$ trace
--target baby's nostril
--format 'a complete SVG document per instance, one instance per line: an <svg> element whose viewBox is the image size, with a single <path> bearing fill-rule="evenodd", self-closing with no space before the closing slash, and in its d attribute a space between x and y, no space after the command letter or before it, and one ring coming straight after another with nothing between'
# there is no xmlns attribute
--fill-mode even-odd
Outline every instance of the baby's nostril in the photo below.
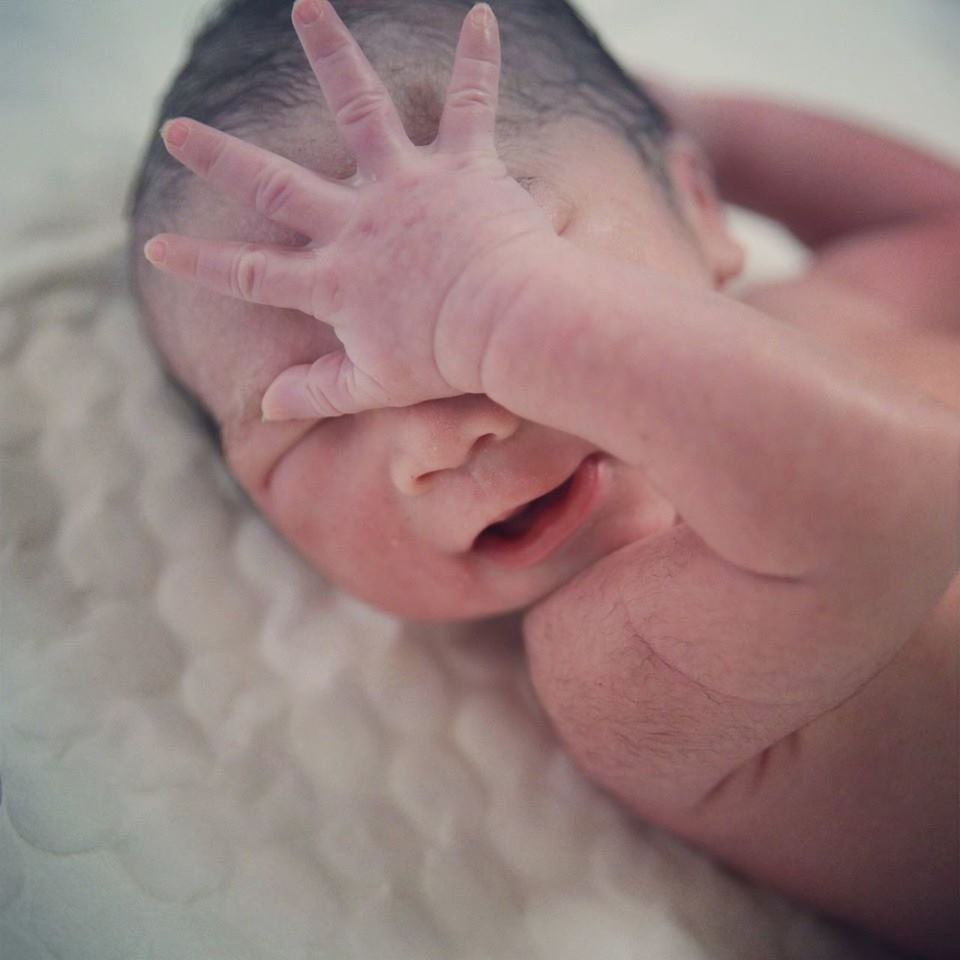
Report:
<svg viewBox="0 0 960 960"><path fill-rule="evenodd" d="M432 477L439 471L430 471L418 472L407 467L399 470L394 475L394 482L398 489L409 495L417 496L425 493L431 489L432 483Z"/></svg>
<svg viewBox="0 0 960 960"><path fill-rule="evenodd" d="M413 483L420 483L428 480L439 471L428 471L416 475L411 478Z"/></svg>

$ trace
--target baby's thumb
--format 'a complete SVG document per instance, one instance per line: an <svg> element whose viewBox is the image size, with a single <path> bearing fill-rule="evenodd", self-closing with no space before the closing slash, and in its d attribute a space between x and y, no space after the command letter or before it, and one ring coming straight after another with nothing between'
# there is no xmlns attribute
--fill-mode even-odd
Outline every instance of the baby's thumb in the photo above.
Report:
<svg viewBox="0 0 960 960"><path fill-rule="evenodd" d="M357 370L343 351L339 350L323 356L313 363L293 366L282 371L269 385L262 399L261 410L263 421L299 419L324 419L358 412L369 408L369 404L361 402L356 390Z"/></svg>

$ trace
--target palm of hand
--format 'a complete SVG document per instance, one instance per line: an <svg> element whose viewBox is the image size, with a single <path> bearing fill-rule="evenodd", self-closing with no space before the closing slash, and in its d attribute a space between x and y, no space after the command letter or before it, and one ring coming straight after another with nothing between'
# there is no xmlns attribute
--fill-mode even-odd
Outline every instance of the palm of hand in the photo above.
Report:
<svg viewBox="0 0 960 960"><path fill-rule="evenodd" d="M251 302L300 310L331 326L344 349L281 372L265 393L262 404L267 419L324 418L385 406L404 406L482 389L479 375L496 316L445 316L444 306L452 290L481 274L487 286L503 282L493 264L505 262L504 250L523 238L532 251L554 234L546 215L509 175L495 148L494 133L500 62L499 42L493 13L485 6L474 8L463 23L437 140L425 149L411 144L389 94L330 4L324 2L313 20L303 16L311 2L300 0L292 15L298 36L341 133L357 159L358 174L350 184L329 181L285 159L200 123L179 119L164 126L164 140L172 155L215 188L268 217L313 239L309 247L298 249L206 241L164 234L145 245L149 260L162 270L221 293ZM440 327L457 327L442 336Z"/></svg>
<svg viewBox="0 0 960 960"><path fill-rule="evenodd" d="M488 341L496 316L450 316L447 310L454 288L480 278L489 287L507 279L497 267L516 240L540 244L545 235L554 236L548 218L495 157L462 158L424 148L404 172L357 187L357 210L317 265L310 313L332 325L355 369L362 374L370 406L404 406L432 398L481 391L479 372L483 352L471 352L468 346ZM376 372L389 377L387 382L377 382ZM449 328L449 336L441 335L441 328Z"/></svg>

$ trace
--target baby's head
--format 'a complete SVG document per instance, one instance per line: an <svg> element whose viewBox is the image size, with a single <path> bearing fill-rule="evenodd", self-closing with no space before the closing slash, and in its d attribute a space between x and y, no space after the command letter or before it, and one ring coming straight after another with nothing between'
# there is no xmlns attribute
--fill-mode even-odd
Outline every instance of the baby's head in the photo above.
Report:
<svg viewBox="0 0 960 960"><path fill-rule="evenodd" d="M259 410L263 390L282 369L341 347L331 328L296 311L242 303L154 271L141 254L146 239L162 231L214 239L303 246L307 238L226 200L168 156L156 132L169 117L190 116L283 156L330 179L350 178L356 166L337 133L290 20L292 0L229 0L200 33L163 103L131 197L130 276L146 328L174 382L183 388L215 435L231 472L271 523L335 584L383 610L414 620L465 620L525 609L613 550L672 525L676 512L638 468L609 459L607 496L589 522L544 561L521 570L502 566L474 545L480 533L504 513L560 485L595 448L585 439L520 419L483 395L467 395L315 422L262 423ZM557 231L575 244L659 269L694 284L719 286L738 269L739 250L727 235L707 176L681 139L671 135L664 114L609 56L564 0L503 0L495 5L501 36L503 62L497 128L497 146L507 167L549 214ZM392 94L412 142L428 145L436 134L457 37L472 0L338 0L335 7Z"/></svg>

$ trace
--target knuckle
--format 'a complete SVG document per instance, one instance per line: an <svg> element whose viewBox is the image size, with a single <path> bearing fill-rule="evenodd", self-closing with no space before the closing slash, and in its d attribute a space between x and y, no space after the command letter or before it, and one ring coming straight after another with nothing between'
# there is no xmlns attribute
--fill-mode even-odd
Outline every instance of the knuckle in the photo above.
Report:
<svg viewBox="0 0 960 960"><path fill-rule="evenodd" d="M329 374L328 365L318 361L314 365L304 383L304 388L309 403L315 414L326 417L342 416L343 412L332 400L328 393L324 390L322 373L326 369Z"/></svg>
<svg viewBox="0 0 960 960"><path fill-rule="evenodd" d="M351 377L351 388L354 396L363 397L364 409L372 409L389 405L389 393L378 380L369 374L361 372L354 368Z"/></svg>
<svg viewBox="0 0 960 960"><path fill-rule="evenodd" d="M453 92L450 97L449 103L452 108L458 110L480 109L488 110L493 108L493 98L491 92L483 87L475 86L465 86Z"/></svg>
<svg viewBox="0 0 960 960"><path fill-rule="evenodd" d="M329 281L329 293L328 300L331 312L339 312L343 307L345 299L345 292L341 283L338 277L332 276Z"/></svg>
<svg viewBox="0 0 960 960"><path fill-rule="evenodd" d="M424 173L421 169L415 168L405 168L401 167L393 177L395 183L399 191L407 192L412 191L423 186L425 183L429 183L429 174Z"/></svg>
<svg viewBox="0 0 960 960"><path fill-rule="evenodd" d="M487 55L465 54L460 56L459 61L460 69L470 69L481 73L486 76L499 72L498 58L488 53Z"/></svg>
<svg viewBox="0 0 960 960"><path fill-rule="evenodd" d="M336 27L331 27L331 34L326 37L324 43L313 51L310 62L314 69L321 69L333 62L354 56L352 37L347 33L343 33Z"/></svg>
<svg viewBox="0 0 960 960"><path fill-rule="evenodd" d="M228 144L227 139L214 135L205 156L201 163L204 174L208 176L216 174L217 170L223 163L227 149Z"/></svg>
<svg viewBox="0 0 960 960"><path fill-rule="evenodd" d="M386 97L382 92L369 90L358 93L345 102L337 111L336 116L337 123L343 127L349 127L361 125L383 111L386 105Z"/></svg>
<svg viewBox="0 0 960 960"><path fill-rule="evenodd" d="M310 294L311 309L316 317L327 317L337 313L343 308L346 294L340 279L336 271L322 268L315 271Z"/></svg>
<svg viewBox="0 0 960 960"><path fill-rule="evenodd" d="M247 249L241 252L235 259L231 279L231 290L244 300L253 300L262 288L266 269L266 261L264 255L259 251Z"/></svg>
<svg viewBox="0 0 960 960"><path fill-rule="evenodd" d="M463 151L451 158L451 164L454 171L459 172L469 172L481 174L494 179L504 176L506 171L499 157L487 147L468 149Z"/></svg>
<svg viewBox="0 0 960 960"><path fill-rule="evenodd" d="M285 169L265 169L258 178L255 189L254 200L254 207L258 213L268 218L274 217L288 204L292 194L294 184L292 172Z"/></svg>
<svg viewBox="0 0 960 960"><path fill-rule="evenodd" d="M311 407L315 413L326 415L335 411L332 404L329 403L320 385L315 377L312 376L307 378L304 389Z"/></svg>

